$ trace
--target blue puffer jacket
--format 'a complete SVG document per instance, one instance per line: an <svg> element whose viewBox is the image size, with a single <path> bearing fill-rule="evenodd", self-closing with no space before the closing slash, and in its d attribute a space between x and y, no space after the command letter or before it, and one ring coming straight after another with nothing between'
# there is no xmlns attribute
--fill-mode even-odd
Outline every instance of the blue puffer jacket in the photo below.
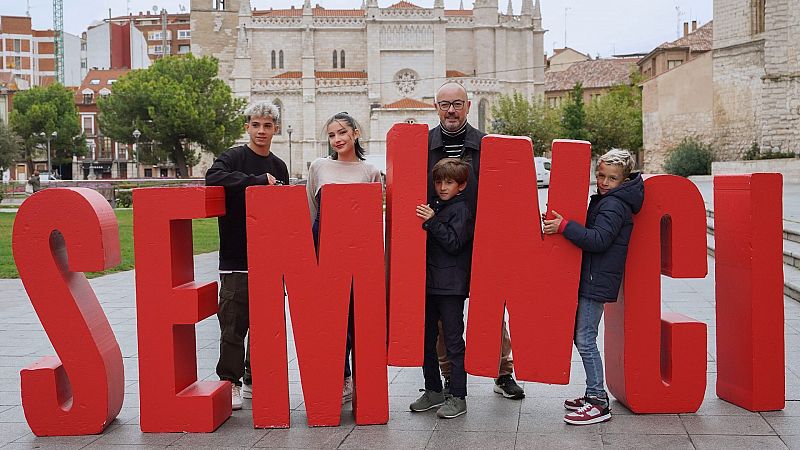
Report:
<svg viewBox="0 0 800 450"><path fill-rule="evenodd" d="M624 183L604 195L598 194L592 195L588 208L585 228L575 221L569 221L563 231L563 235L583 251L579 295L599 302L615 302L618 296L624 271L629 242L633 227L633 215L641 210L644 197L644 183L639 173L633 173Z"/></svg>

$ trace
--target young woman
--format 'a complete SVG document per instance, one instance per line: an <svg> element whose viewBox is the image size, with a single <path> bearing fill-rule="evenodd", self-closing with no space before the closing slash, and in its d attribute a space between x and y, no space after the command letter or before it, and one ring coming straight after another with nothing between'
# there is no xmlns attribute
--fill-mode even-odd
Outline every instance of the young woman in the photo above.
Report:
<svg viewBox="0 0 800 450"><path fill-rule="evenodd" d="M359 125L346 111L336 114L326 121L324 129L328 139L329 146L334 152L330 157L316 159L309 168L307 184L307 190L315 247L318 248L321 198L321 188L327 184L339 184L381 182L381 173L376 167L364 161L364 150L359 141L361 130ZM350 356L352 345L352 295L349 315L344 376L342 402L346 403L352 399L353 389Z"/></svg>

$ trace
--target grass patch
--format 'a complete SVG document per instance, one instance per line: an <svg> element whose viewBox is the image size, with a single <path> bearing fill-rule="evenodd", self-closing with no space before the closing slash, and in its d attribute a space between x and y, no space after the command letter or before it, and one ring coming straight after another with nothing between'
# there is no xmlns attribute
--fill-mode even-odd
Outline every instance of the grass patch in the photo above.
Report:
<svg viewBox="0 0 800 450"><path fill-rule="evenodd" d="M133 210L115 210L119 228L121 259L121 264L111 269L101 272L86 273L87 277L92 278L110 273L134 269L133 228ZM0 278L6 279L19 277L13 258L11 244L13 225L16 213L0 213ZM217 220L216 218L193 220L193 250L194 254L206 253L218 250L219 246Z"/></svg>

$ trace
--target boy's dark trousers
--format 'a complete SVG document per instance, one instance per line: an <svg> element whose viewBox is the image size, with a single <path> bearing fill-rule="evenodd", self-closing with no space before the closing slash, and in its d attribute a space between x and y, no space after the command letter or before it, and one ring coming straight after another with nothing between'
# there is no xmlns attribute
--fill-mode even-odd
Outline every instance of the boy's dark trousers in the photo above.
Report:
<svg viewBox="0 0 800 450"><path fill-rule="evenodd" d="M464 366L465 343L463 338L464 328L464 320L463 316L465 296L426 295L426 302L424 356L423 372L425 379L425 389L437 392L441 392L443 388L440 375L436 344L439 331L438 323L441 319L444 333L444 341L447 352L447 357L451 364L450 383L450 394L456 397L465 398L467 393L466 384L466 374Z"/></svg>
<svg viewBox="0 0 800 450"><path fill-rule="evenodd" d="M221 331L220 348L220 355L216 370L220 379L229 381L234 384L241 385L241 380L245 372L245 359L249 357L245 349L245 338L249 329L249 309L248 274L239 272L221 274L221 288L219 294L220 299L219 303L218 316ZM244 380L250 384L249 380Z"/></svg>

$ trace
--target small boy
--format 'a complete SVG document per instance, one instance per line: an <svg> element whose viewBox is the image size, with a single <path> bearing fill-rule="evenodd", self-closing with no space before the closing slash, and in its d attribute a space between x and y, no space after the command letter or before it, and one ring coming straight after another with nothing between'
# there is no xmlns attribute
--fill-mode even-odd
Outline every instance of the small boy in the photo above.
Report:
<svg viewBox="0 0 800 450"><path fill-rule="evenodd" d="M462 191L466 188L469 169L468 164L458 159L441 159L434 165L432 172L437 198L433 200L432 205L417 205L415 214L426 221L421 225L427 232L427 260L424 358L423 372L425 380L425 390L421 397L410 405L411 411L419 412L438 407L437 416L441 418L454 418L466 413L466 374L464 366L465 343L463 338L464 326L463 312L465 299L468 295L472 247L468 245L473 236L474 220ZM438 325L439 319L442 323L447 356L451 364L449 395L444 394L440 375L436 344L439 331Z"/></svg>
<svg viewBox="0 0 800 450"><path fill-rule="evenodd" d="M592 195L588 208L585 228L576 222L567 220L553 210L553 220L544 219L544 232L548 234L563 233L564 237L583 250L578 304L574 337L575 345L581 356L586 375L586 388L584 397L564 401L564 407L572 412L565 415L564 422L574 425L584 425L604 422L612 419L608 396L604 388L603 362L596 343L599 323L603 314L605 303L616 301L621 285L633 223L632 216L641 210L644 197L644 183L639 173L632 173L635 163L630 153L624 150L613 149L600 157L596 171L597 194Z"/></svg>

